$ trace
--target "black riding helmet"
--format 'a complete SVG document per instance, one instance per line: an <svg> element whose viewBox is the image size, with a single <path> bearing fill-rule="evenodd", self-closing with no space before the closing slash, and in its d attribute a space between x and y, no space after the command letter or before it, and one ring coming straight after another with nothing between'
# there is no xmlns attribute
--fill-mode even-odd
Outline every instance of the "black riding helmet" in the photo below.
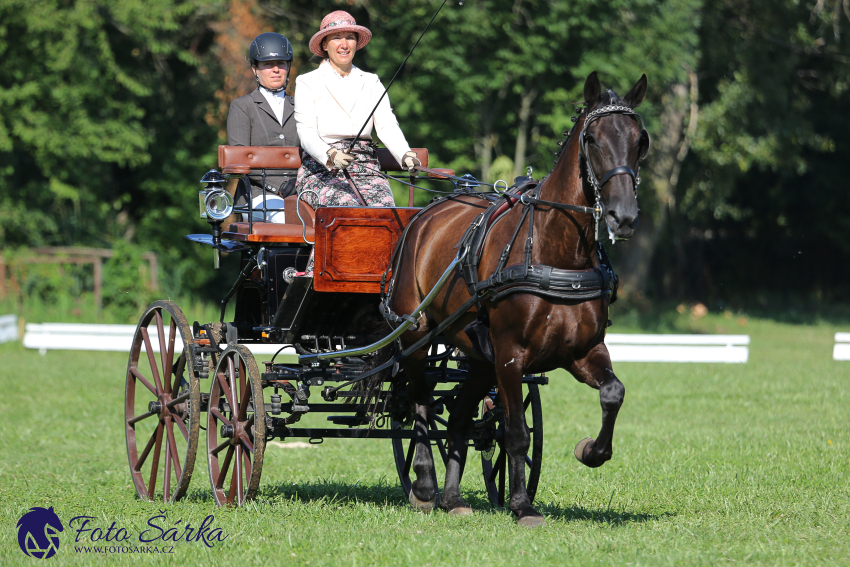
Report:
<svg viewBox="0 0 850 567"><path fill-rule="evenodd" d="M283 90L287 87L289 78L288 71L288 64L292 62L293 54L291 45L288 39L280 34L272 32L269 32L258 35L252 42L249 49L249 60L252 66L256 66L259 61L283 61L287 62L287 77L284 86L271 92L279 92ZM260 87L259 78L255 76L258 86Z"/></svg>

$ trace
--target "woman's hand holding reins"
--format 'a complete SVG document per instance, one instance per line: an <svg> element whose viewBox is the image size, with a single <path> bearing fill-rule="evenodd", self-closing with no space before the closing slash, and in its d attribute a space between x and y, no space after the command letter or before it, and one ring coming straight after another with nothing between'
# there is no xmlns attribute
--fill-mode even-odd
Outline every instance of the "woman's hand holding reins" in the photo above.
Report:
<svg viewBox="0 0 850 567"><path fill-rule="evenodd" d="M355 157L348 153L331 148L327 153L329 157L327 164L327 167L344 170L354 161Z"/></svg>
<svg viewBox="0 0 850 567"><path fill-rule="evenodd" d="M410 171L416 166L421 166L421 162L414 151L411 150L405 153L402 158L402 164L404 168Z"/></svg>

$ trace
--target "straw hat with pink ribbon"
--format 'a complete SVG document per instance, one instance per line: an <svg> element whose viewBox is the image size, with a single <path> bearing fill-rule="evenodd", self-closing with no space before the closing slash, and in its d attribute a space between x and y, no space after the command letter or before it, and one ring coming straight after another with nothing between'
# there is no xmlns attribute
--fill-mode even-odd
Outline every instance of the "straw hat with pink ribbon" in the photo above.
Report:
<svg viewBox="0 0 850 567"><path fill-rule="evenodd" d="M367 27L356 25L355 19L347 12L340 10L332 12L324 17L320 25L320 31L315 34L311 39L309 43L310 50L316 55L323 58L327 57L326 53L322 48L322 41L324 37L330 34L340 32L354 32L358 35L357 50L359 50L366 46L370 40L372 35L371 31Z"/></svg>

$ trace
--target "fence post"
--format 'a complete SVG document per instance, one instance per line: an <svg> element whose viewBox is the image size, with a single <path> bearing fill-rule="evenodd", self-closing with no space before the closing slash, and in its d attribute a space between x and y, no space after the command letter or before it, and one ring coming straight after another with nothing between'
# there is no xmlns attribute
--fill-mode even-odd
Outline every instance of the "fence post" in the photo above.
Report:
<svg viewBox="0 0 850 567"><path fill-rule="evenodd" d="M94 264L94 294L96 306L96 314L99 320L101 315L102 305L102 257L96 257L92 259Z"/></svg>
<svg viewBox="0 0 850 567"><path fill-rule="evenodd" d="M6 295L6 270L5 257L0 254L0 299L5 299Z"/></svg>

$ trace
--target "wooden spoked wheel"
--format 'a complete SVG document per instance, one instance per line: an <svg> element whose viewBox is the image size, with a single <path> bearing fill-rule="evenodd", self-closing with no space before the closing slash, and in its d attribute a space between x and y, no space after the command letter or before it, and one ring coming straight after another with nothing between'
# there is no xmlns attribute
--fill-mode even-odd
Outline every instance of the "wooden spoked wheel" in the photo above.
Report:
<svg viewBox="0 0 850 567"><path fill-rule="evenodd" d="M416 444L415 439L392 439L392 444L395 464L399 479L406 496L409 496L412 486L411 474ZM441 458L445 466L448 461L446 440L441 439L431 440L432 452L435 459ZM428 416L429 430L444 430L448 424L447 420L433 412L433 407L429 407ZM390 426L394 430L404 429L402 422L393 419ZM436 475L436 469L433 469L433 479L435 486L439 486Z"/></svg>
<svg viewBox="0 0 850 567"><path fill-rule="evenodd" d="M522 386L525 391L524 406L526 410L526 419L529 426L531 441L526 461L526 486L528 495L533 503L540 477L543 443L543 429L542 410L538 385L532 383ZM503 418L497 422L494 451L481 453L484 483L491 505L504 507L507 495L509 499L509 467L507 467L508 457L503 445L505 423ZM500 406L497 392L486 397L482 405L482 415L489 411L494 411Z"/></svg>
<svg viewBox="0 0 850 567"><path fill-rule="evenodd" d="M265 440L265 412L262 389L261 376L254 358L250 351L242 345L230 345L220 356L211 381L207 418L207 454L210 480L215 501L219 506L230 505L240 506L255 496L259 486L262 469Z"/></svg>
<svg viewBox="0 0 850 567"><path fill-rule="evenodd" d="M198 444L200 417L200 387L192 362L194 342L191 330L180 308L171 301L156 301L146 309L136 329L129 357L125 388L125 426L127 451L132 479L139 497L144 500L177 501L185 495L191 480Z"/></svg>

